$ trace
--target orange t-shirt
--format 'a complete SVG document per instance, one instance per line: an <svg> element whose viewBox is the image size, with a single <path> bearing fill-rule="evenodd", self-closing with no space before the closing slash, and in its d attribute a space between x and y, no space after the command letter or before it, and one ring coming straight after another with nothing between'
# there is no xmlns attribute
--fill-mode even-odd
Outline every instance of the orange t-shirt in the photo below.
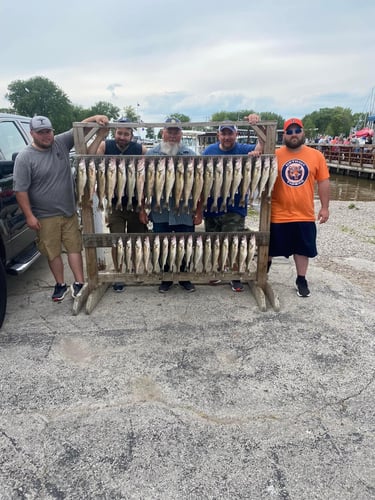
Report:
<svg viewBox="0 0 375 500"><path fill-rule="evenodd" d="M272 194L271 215L271 222L276 223L308 221L315 221L314 200L314 188L315 182L323 181L329 178L329 171L323 154L319 151L307 146L302 146L298 153L283 146L276 150L276 154L278 162L278 176L275 183Z"/></svg>

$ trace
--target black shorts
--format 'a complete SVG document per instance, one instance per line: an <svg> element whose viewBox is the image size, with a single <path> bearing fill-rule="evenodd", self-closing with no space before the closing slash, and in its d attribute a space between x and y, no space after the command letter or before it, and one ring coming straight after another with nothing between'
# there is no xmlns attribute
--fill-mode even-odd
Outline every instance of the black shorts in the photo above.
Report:
<svg viewBox="0 0 375 500"><path fill-rule="evenodd" d="M289 223L271 223L270 228L270 235L269 256L283 256L287 257L296 254L311 258L317 256L316 238L317 232L315 222L291 222Z"/></svg>

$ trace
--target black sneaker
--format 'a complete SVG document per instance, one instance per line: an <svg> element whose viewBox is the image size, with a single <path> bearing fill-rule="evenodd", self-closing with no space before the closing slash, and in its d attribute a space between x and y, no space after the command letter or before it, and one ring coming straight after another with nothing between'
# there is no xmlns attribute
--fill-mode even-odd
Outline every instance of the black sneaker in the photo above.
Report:
<svg viewBox="0 0 375 500"><path fill-rule="evenodd" d="M188 292L194 292L196 290L194 285L189 281L179 281L179 285L183 288Z"/></svg>
<svg viewBox="0 0 375 500"><path fill-rule="evenodd" d="M311 295L308 286L307 280L303 277L298 277L296 280L297 295L300 297L308 297Z"/></svg>
<svg viewBox="0 0 375 500"><path fill-rule="evenodd" d="M173 281L162 281L159 287L159 291L160 293L164 293L168 292L171 287L172 287L173 283Z"/></svg>
<svg viewBox="0 0 375 500"><path fill-rule="evenodd" d="M234 280L230 283L233 291L238 292L242 292L244 289L243 284L238 280Z"/></svg>
<svg viewBox="0 0 375 500"><path fill-rule="evenodd" d="M83 283L74 282L71 286L71 294L73 298L74 299L80 296L81 291L83 287Z"/></svg>
<svg viewBox="0 0 375 500"><path fill-rule="evenodd" d="M117 282L115 283L114 283L112 287L114 291L120 293L124 291L124 287L125 287L124 283Z"/></svg>
<svg viewBox="0 0 375 500"><path fill-rule="evenodd" d="M65 284L56 283L54 290L54 292L52 296L52 300L56 302L62 301L68 291L67 285L64 283Z"/></svg>

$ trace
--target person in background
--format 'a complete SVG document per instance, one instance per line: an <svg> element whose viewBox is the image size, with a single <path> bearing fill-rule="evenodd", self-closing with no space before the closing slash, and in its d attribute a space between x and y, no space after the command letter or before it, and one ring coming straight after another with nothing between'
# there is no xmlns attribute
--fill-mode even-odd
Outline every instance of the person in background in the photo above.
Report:
<svg viewBox="0 0 375 500"><path fill-rule="evenodd" d="M133 128L120 127L115 129L113 139L108 139L102 140L108 133L107 129L99 130L95 139L88 149L89 154L120 156L125 155L141 155L145 154L147 150L145 146L133 141ZM112 210L108 217L108 226L111 233L143 233L147 232L147 224L144 223L147 217L144 211L138 212L135 209L137 205L137 200L133 197L133 210L127 210L128 197L124 195L121 202L122 209L115 208L118 200L116 195L112 200ZM112 289L116 292L123 292L125 285L123 282L115 282ZM117 120L118 123L129 123L129 119L122 117ZM112 248L112 259L115 261L116 248Z"/></svg>
<svg viewBox="0 0 375 500"><path fill-rule="evenodd" d="M62 301L68 291L64 276L64 264L62 258L62 245L66 249L68 256L68 263L76 281L70 286L73 299L80 295L84 282L82 251L82 240L76 208L75 186L70 163L69 153L74 144L73 129L55 136L51 121L46 116L34 116L30 123L30 133L34 142L17 155L14 170L14 187L17 201L26 219L27 225L37 232L37 243L40 252L47 257L49 266L56 282L51 300L57 302ZM108 124L108 118L103 115L97 115L84 119L83 123L95 122L102 126ZM85 134L90 130L85 128Z"/></svg>
<svg viewBox="0 0 375 500"><path fill-rule="evenodd" d="M201 223L202 219L201 212L194 215L176 212L172 196L168 207L164 207L160 210L155 210L152 205L149 217L153 224L153 231L157 233L166 232L164 233L177 232L194 232L194 226ZM167 118L162 133L162 138L161 143L147 151L147 155L170 156L196 156L195 152L187 147L182 142L182 129L180 120L173 118ZM179 281L180 286L188 292L195 292L195 287L189 280L184 281ZM173 281L162 281L159 287L159 293L166 293L173 285Z"/></svg>
<svg viewBox="0 0 375 500"><path fill-rule="evenodd" d="M309 260L317 255L314 198L314 188L317 183L320 206L317 216L318 223L326 223L329 217L329 171L323 153L305 145L305 137L302 120L295 118L291 118L285 121L283 137L284 145L276 151L278 163L278 175L272 193L269 256L269 267L274 256L293 256L297 273L296 284L298 297L310 297L310 292L306 276Z"/></svg>
<svg viewBox="0 0 375 500"><path fill-rule="evenodd" d="M233 206L229 204L229 197L226 203L226 211L211 212L211 208L213 201L212 197L208 198L207 208L203 214L206 232L228 232L243 231L245 228L245 218L247 215L248 195L246 198L245 206L240 208L239 204L241 196L238 192L235 196ZM226 155L248 155L258 156L262 153L264 144L258 137L257 144L242 144L237 141L238 131L236 125L224 122L218 127L218 142L210 145L204 150L202 154L211 156ZM240 280L231 280L231 289L236 292L243 292L243 285ZM257 114L251 114L247 117L250 124L257 124L260 118ZM221 282L219 280L211 280L210 284L215 285ZM219 208L222 202L221 196L218 201Z"/></svg>

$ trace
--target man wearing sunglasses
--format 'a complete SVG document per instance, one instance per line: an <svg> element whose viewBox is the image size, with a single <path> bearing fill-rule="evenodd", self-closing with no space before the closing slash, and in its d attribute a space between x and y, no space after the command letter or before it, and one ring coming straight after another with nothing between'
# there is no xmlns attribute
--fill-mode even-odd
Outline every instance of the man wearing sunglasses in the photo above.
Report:
<svg viewBox="0 0 375 500"><path fill-rule="evenodd" d="M269 267L273 256L293 256L297 273L296 283L297 295L301 297L310 297L310 292L306 278L309 260L317 255L316 240L316 220L320 223L326 223L329 217L329 171L324 157L321 152L305 145L305 135L302 121L297 118L290 118L284 122L283 146L276 151L278 163L278 176L272 194L269 257ZM320 206L316 219L314 205L314 191L315 183L317 183Z"/></svg>

